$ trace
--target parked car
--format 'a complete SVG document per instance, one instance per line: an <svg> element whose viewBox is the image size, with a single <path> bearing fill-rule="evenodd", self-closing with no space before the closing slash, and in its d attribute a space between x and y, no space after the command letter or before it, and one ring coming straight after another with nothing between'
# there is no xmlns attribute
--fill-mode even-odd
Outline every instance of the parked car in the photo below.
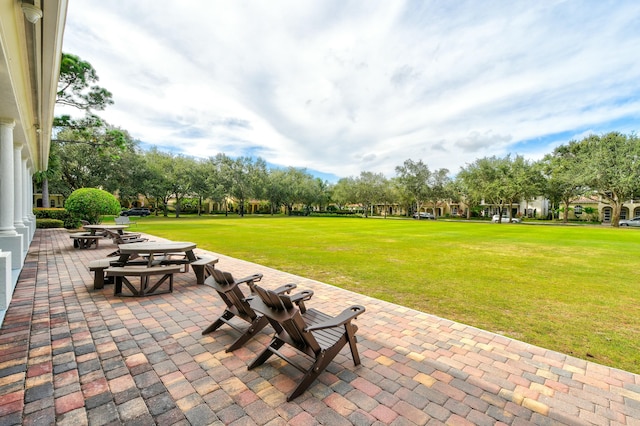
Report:
<svg viewBox="0 0 640 426"><path fill-rule="evenodd" d="M502 215L502 217L499 217L501 216L497 214L492 216L492 222L496 223L500 222L507 223L509 222L509 216L507 215ZM520 223L521 219L514 217L512 218L511 219L511 223Z"/></svg>
<svg viewBox="0 0 640 426"><path fill-rule="evenodd" d="M435 216L431 213L423 212L417 213L417 212L413 214L413 218L418 219L418 218L423 219L428 219L435 220Z"/></svg>
<svg viewBox="0 0 640 426"><path fill-rule="evenodd" d="M640 216L630 219L626 220L620 220L619 222L619 226L631 226L640 227Z"/></svg>
<svg viewBox="0 0 640 426"><path fill-rule="evenodd" d="M146 216L150 215L150 210L147 208L135 207L128 210L123 211L119 214L122 216Z"/></svg>

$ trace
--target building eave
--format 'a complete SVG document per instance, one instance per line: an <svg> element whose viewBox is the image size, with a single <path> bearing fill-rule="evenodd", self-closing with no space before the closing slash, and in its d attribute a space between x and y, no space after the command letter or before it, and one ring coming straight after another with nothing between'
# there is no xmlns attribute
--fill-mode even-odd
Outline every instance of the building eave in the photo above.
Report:
<svg viewBox="0 0 640 426"><path fill-rule="evenodd" d="M23 156L34 171L47 170L54 108L58 81L64 29L68 0L54 0L26 2L42 9L42 18L34 23L28 21L22 9L22 2L17 0L0 0L0 118L15 120L14 144L24 146Z"/></svg>

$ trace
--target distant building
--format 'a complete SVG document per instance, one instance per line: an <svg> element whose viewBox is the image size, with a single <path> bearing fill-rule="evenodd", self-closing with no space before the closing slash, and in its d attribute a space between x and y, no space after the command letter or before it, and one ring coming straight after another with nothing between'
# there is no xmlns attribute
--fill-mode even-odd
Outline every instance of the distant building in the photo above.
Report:
<svg viewBox="0 0 640 426"><path fill-rule="evenodd" d="M43 205L42 194L34 194L34 207L39 208L64 208L64 203L65 197L61 194L49 194L49 205Z"/></svg>

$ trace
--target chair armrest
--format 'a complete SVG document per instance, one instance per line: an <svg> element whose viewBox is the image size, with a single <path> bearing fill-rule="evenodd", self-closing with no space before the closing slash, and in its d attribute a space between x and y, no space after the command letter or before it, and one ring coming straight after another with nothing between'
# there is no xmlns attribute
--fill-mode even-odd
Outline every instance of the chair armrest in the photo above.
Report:
<svg viewBox="0 0 640 426"><path fill-rule="evenodd" d="M286 293L289 294L293 289L297 287L297 285L293 283L288 283L273 290L275 293L280 294Z"/></svg>
<svg viewBox="0 0 640 426"><path fill-rule="evenodd" d="M304 290L292 295L289 297L290 299L293 303L297 303L305 301L310 300L314 293L312 290Z"/></svg>
<svg viewBox="0 0 640 426"><path fill-rule="evenodd" d="M314 325L305 328L306 331L311 331L337 327L345 324L356 318L356 317L365 312L365 307L360 305L353 305L345 310L337 316L327 321Z"/></svg>
<svg viewBox="0 0 640 426"><path fill-rule="evenodd" d="M311 290L304 290L293 295L289 296L290 301L296 304L301 313L303 314L307 311L304 302L310 300L315 293Z"/></svg>
<svg viewBox="0 0 640 426"><path fill-rule="evenodd" d="M247 283L252 282L257 282L261 280L263 276L263 274L259 273L258 273L245 277L244 278L235 280L237 284L238 283L242 283L247 282Z"/></svg>

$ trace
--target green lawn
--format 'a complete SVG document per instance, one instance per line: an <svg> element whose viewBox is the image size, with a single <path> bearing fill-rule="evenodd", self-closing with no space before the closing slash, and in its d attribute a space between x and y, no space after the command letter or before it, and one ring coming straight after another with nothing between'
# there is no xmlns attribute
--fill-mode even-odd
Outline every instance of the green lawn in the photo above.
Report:
<svg viewBox="0 0 640 426"><path fill-rule="evenodd" d="M640 374L640 243L640 230L579 226L521 225L393 219L229 216L231 217L137 218L138 226L133 229L175 240L197 241L198 247L314 279L575 356Z"/></svg>

